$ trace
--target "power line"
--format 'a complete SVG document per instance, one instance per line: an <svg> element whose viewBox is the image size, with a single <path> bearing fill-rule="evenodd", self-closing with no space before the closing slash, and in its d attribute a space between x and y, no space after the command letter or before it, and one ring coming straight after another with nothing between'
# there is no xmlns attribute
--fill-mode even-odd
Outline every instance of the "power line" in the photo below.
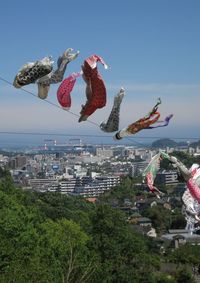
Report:
<svg viewBox="0 0 200 283"><path fill-rule="evenodd" d="M111 138L111 136L99 135L82 135L62 134L57 134L53 133L49 134L39 133L28 132L30 133L16 132L0 132L0 134L10 134L27 135L43 135L60 136L72 136L89 137L96 137L107 138ZM52 102L47 99L43 100L43 101L53 106L62 110L63 110L60 106ZM21 90L37 98L39 98L36 94L32 92L27 90L22 87ZM0 76L0 80L4 81L4 82L13 87L13 84L9 81L1 77ZM79 118L81 116L69 110L67 110L67 112ZM92 121L87 119L86 121L96 126L100 127L100 125ZM136 144L144 146L144 145L138 142L132 141L130 142L135 143L137 143ZM130 141L130 140L128 137L127 139Z"/></svg>
<svg viewBox="0 0 200 283"><path fill-rule="evenodd" d="M23 135L40 136L55 136L72 137L82 137L99 138L113 138L113 136L104 135L100 135L82 134L70 134L52 133L48 133L30 132L18 132L4 131L0 131L0 134L17 135ZM127 137L126 139L130 141L132 143L134 143L141 146L143 146L145 145L136 141L134 141Z"/></svg>
<svg viewBox="0 0 200 283"><path fill-rule="evenodd" d="M88 137L92 137L111 138L111 136L99 135L81 135L63 134L59 134L51 133L53 134L36 133L30 132L30 133L12 132L0 132L0 134L10 134L27 135L43 135L60 136L73 136ZM60 106L52 102L47 99L43 100L43 101L53 106L62 110L63 110ZM36 94L32 92L27 90L22 87L21 90L37 98L39 98ZM1 77L0 76L0 80L4 81L4 82L13 87L13 84L9 81ZM128 140L132 143L142 146L144 146L143 144L138 142L134 141L127 137ZM100 127L100 125L92 121L87 119L86 121L96 126ZM73 112L69 110L67 110L67 112L79 118L80 116Z"/></svg>
<svg viewBox="0 0 200 283"><path fill-rule="evenodd" d="M112 136L102 135L98 135L82 134L70 134L54 133L48 133L32 132L16 132L4 131L0 131L0 134L18 135L29 135L44 136L42 135L47 136L67 136L72 137L76 136L85 137L97 137L112 138Z"/></svg>
<svg viewBox="0 0 200 283"><path fill-rule="evenodd" d="M25 92L37 98L38 99L39 99L57 108L62 110L63 112L63 108L58 105L47 99L41 99L34 93L25 89L26 88L21 87L20 89ZM13 87L13 84L9 81L1 77L0 76L0 80L1 80ZM77 114L69 110L64 110L67 112L79 118L80 118L80 115ZM85 121L99 127L100 125L95 122L94 122L89 119L88 119Z"/></svg>
<svg viewBox="0 0 200 283"><path fill-rule="evenodd" d="M49 136L69 136L69 137L73 136L88 137L113 138L113 136L105 135L84 134L66 134L58 133L34 132L27 132L9 131L0 131L0 134L17 135L33 135L44 136L42 135ZM169 137L151 136L147 137L143 136L128 136L130 137L125 137L130 140L135 139L162 139L166 138L170 139L187 140L200 140L200 137Z"/></svg>
<svg viewBox="0 0 200 283"><path fill-rule="evenodd" d="M87 137L106 138L112 138L112 136L105 135L101 135L81 134L68 134L52 133L48 133L28 132L20 132L4 131L0 131L0 134L19 135L38 135L43 136L41 135L56 136L74 136ZM147 137L143 136L130 136L125 138L129 140L129 141L139 144L143 146L145 146L143 144L132 140L137 139L163 139L166 137L155 136L151 136ZM167 138L179 140L200 140L200 137L167 137ZM43 100L42 98L41 100L63 111L63 108L47 99ZM29 91L22 87L21 90L39 99L40 99L36 94L30 91ZM13 84L9 81L0 76L0 80L4 81L4 82L13 87ZM81 116L69 110L67 110L65 111L79 118ZM97 123L87 119L86 122L87 122L99 127L100 125Z"/></svg>

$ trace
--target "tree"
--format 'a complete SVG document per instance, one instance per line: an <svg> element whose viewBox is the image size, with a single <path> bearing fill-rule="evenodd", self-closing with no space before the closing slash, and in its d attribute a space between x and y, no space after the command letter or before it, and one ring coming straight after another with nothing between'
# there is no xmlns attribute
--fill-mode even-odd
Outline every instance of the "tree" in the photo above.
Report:
<svg viewBox="0 0 200 283"><path fill-rule="evenodd" d="M200 246L197 245L195 246L187 244L185 245L178 248L180 249L174 249L176 250L170 253L172 254L169 254L169 260L178 264L184 264L195 265L199 265L200 259Z"/></svg>
<svg viewBox="0 0 200 283"><path fill-rule="evenodd" d="M91 279L95 270L95 256L92 255L87 247L87 243L89 239L88 235L82 231L79 225L69 220L63 219L55 222L51 220L46 221L40 225L41 232L40 243L42 252L45 248L45 253L42 257L44 261L48 262L48 264L52 266L52 262L54 262L54 270L56 269L58 273L57 275L61 280L57 282L69 283L72 282L93 282Z"/></svg>
<svg viewBox="0 0 200 283"><path fill-rule="evenodd" d="M164 206L158 205L149 208L143 212L143 215L151 219L152 221L153 227L158 231L156 232L160 233L169 229L170 225L170 214L171 212L163 207Z"/></svg>
<svg viewBox="0 0 200 283"><path fill-rule="evenodd" d="M182 268L178 270L175 276L175 277L177 281L177 283L194 283L196 282L191 273L192 272L190 272L184 268Z"/></svg>
<svg viewBox="0 0 200 283"><path fill-rule="evenodd" d="M124 216L120 211L111 209L108 205L99 205L93 219L92 224L93 228L92 232L93 238L92 244L93 248L99 254L101 263L98 270L95 282L112 282L110 283L141 282L142 278L149 278L149 274L160 265L158 258L153 255L148 253L148 248L146 240L142 236L137 234L132 230L130 228L124 220ZM147 283L152 281L143 281Z"/></svg>

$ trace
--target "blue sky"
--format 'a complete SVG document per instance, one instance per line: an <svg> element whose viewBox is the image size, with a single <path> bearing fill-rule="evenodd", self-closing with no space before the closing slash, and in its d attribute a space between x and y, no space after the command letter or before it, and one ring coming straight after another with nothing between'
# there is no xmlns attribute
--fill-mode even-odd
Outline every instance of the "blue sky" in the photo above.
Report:
<svg viewBox="0 0 200 283"><path fill-rule="evenodd" d="M181 137L200 137L200 114L199 110L200 100L200 39L199 35L200 23L200 0L152 0L96 1L92 0L78 1L41 1L14 1L8 0L1 3L0 19L1 35L1 53L0 76L12 82L17 72L22 65L30 61L35 61L51 54L55 62L60 54L69 47L80 50L80 54L76 61L70 63L65 74L65 78L72 72L79 70L84 59L93 54L101 55L111 68L105 71L102 66L98 66L107 87L108 101L106 107L95 112L89 119L97 123L107 119L112 106L113 98L122 85L125 89L126 93L121 110L120 128L124 127L147 113L156 102L157 97L161 97L162 101L160 108L162 117L170 113L175 115L168 127L159 129L139 132L136 136ZM82 134L106 135L99 128L87 122L78 123L77 118L30 95L12 87L0 81L1 99L1 105L0 118L1 122L0 131L22 131ZM71 111L78 114L81 107L85 102L84 82L79 78L72 94L72 104ZM48 99L57 104L56 93L58 84L51 87ZM24 88L37 94L37 85L31 85Z"/></svg>

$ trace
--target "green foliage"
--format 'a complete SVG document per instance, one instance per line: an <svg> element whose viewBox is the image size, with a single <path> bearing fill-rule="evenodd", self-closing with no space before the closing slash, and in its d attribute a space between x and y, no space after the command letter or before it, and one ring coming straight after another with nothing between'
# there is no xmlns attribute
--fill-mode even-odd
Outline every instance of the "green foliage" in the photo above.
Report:
<svg viewBox="0 0 200 283"><path fill-rule="evenodd" d="M200 261L200 246L195 246L187 244L183 246L182 245L179 249L175 249L175 251L171 252L171 254L169 256L169 260L173 262L181 264L185 264L198 265Z"/></svg>
<svg viewBox="0 0 200 283"><path fill-rule="evenodd" d="M165 158L163 158L160 163L160 168L163 170L174 170L174 169L171 162L169 162L169 160Z"/></svg>
<svg viewBox="0 0 200 283"><path fill-rule="evenodd" d="M62 278L63 282L81 282L85 278L89 283L89 278L90 274L93 270L92 263L93 265L93 259L89 255L89 251L87 247L87 243L89 240L89 236L84 232L82 230L79 225L69 220L63 219L56 221L48 220L40 225L40 241L41 253L45 252L42 257L42 260L52 267L52 262L54 262L53 268L55 273L59 279L60 283Z"/></svg>
<svg viewBox="0 0 200 283"><path fill-rule="evenodd" d="M155 206L151 207L150 207L143 212L143 215L151 219L152 220L152 224L153 226L159 234L160 233L165 232L166 230L170 228L171 215L170 217L171 212L160 205Z"/></svg>
<svg viewBox="0 0 200 283"><path fill-rule="evenodd" d="M117 209L113 209L109 206L101 203L96 205L92 204L81 198L75 198L55 193L39 193L23 191L14 187L9 172L0 169L0 241L1 245L0 252L0 282L5 283L82 283L154 283L159 282L156 275L160 265L160 257L154 254L153 246L149 244L149 240L134 231L126 222L125 215ZM129 192L129 198L134 199L136 193L134 181L130 179L125 179L121 187L118 187L114 195L124 200ZM155 223L163 229L168 226L167 210L157 209L153 208L150 212ZM174 262L179 258L184 261L182 255L174 254ZM164 220L165 226L161 226Z"/></svg>
<svg viewBox="0 0 200 283"><path fill-rule="evenodd" d="M149 254L148 246L145 239L131 230L124 220L124 216L121 212L112 209L106 205L100 205L97 209L97 211L93 219L93 240L92 244L95 250L100 253L101 264L98 272L98 276L95 282L140 282L144 276L148 277L149 273L159 266L159 262L154 256ZM98 281L98 278L103 278L105 277L110 279L107 281Z"/></svg>
<svg viewBox="0 0 200 283"><path fill-rule="evenodd" d="M71 219L83 226L85 227L89 221L90 214L92 214L94 210L94 205L88 202L81 198L76 198L65 196L59 193L39 193L41 194L37 194L37 204L36 204L39 209L44 215L44 216L53 220L61 219L64 218Z"/></svg>
<svg viewBox="0 0 200 283"><path fill-rule="evenodd" d="M177 283L176 279L171 275L167 274L158 274L156 277L156 282L159 283ZM183 283L185 281L181 282Z"/></svg>
<svg viewBox="0 0 200 283"><path fill-rule="evenodd" d="M170 229L184 229L186 225L186 221L184 215L181 214L181 213L177 213L179 214L171 215L171 222Z"/></svg>
<svg viewBox="0 0 200 283"><path fill-rule="evenodd" d="M182 269L179 269L175 275L176 281L177 279L177 283L194 283L196 282L191 273L191 272L188 271L184 268L180 268Z"/></svg>
<svg viewBox="0 0 200 283"><path fill-rule="evenodd" d="M105 203L113 205L113 204L117 203L118 206L124 206L124 201L125 199L129 199L132 203L135 201L137 195L140 194L141 194L141 187L139 188L138 189L137 184L138 182L142 183L141 182L142 177L140 175L138 178L134 178L132 179L128 177L126 177L122 180L121 184L114 188L110 191L100 197L99 200L101 203ZM145 196L146 194L143 190L142 192Z"/></svg>
<svg viewBox="0 0 200 283"><path fill-rule="evenodd" d="M72 220L63 219L65 213L64 204L56 199L57 203L58 213L53 218L53 211L51 211L53 220L47 217L46 212L49 211L47 203L41 200L37 194L28 192L24 192L18 189L14 188L12 182L7 174L1 178L0 189L0 241L1 245L0 254L0 282L4 283L11 282L21 283L28 282L48 282L52 283L69 282L94 282L91 278L96 268L95 258L97 258L94 252L88 249L88 242L91 240L89 235L80 227L79 223L76 223ZM84 201L82 206L86 208L90 205ZM71 204L71 208L75 211L76 207ZM86 214L83 214L80 220L84 218ZM79 199L77 206L81 206ZM47 211L43 209L45 203ZM87 215L85 223L89 221ZM63 204L63 212L61 207Z"/></svg>

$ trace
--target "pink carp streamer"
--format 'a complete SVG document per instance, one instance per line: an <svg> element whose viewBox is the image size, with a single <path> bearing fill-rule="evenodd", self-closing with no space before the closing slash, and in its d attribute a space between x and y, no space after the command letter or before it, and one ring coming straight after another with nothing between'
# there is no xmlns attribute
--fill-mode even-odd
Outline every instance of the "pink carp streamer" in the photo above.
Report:
<svg viewBox="0 0 200 283"><path fill-rule="evenodd" d="M197 200L198 202L199 204L200 202L200 186L199 188L197 180L200 175L200 169L196 169L196 167L192 172L192 176L187 182L187 187L189 190L193 198Z"/></svg>
<svg viewBox="0 0 200 283"><path fill-rule="evenodd" d="M80 75L81 77L81 72L76 72L78 73L72 73L70 76L63 80L63 81L60 85L57 91L57 97L58 101L63 108L63 109L68 110L70 109L71 105L71 93L75 84L76 80Z"/></svg>
<svg viewBox="0 0 200 283"><path fill-rule="evenodd" d="M155 193L158 198L160 194L161 195L162 195L162 191L161 193L154 185L154 181L156 177L157 173L160 168L160 163L161 157L160 152L153 157L147 167L144 171L142 175L143 175L143 177L146 181L147 185L149 188L151 192Z"/></svg>

